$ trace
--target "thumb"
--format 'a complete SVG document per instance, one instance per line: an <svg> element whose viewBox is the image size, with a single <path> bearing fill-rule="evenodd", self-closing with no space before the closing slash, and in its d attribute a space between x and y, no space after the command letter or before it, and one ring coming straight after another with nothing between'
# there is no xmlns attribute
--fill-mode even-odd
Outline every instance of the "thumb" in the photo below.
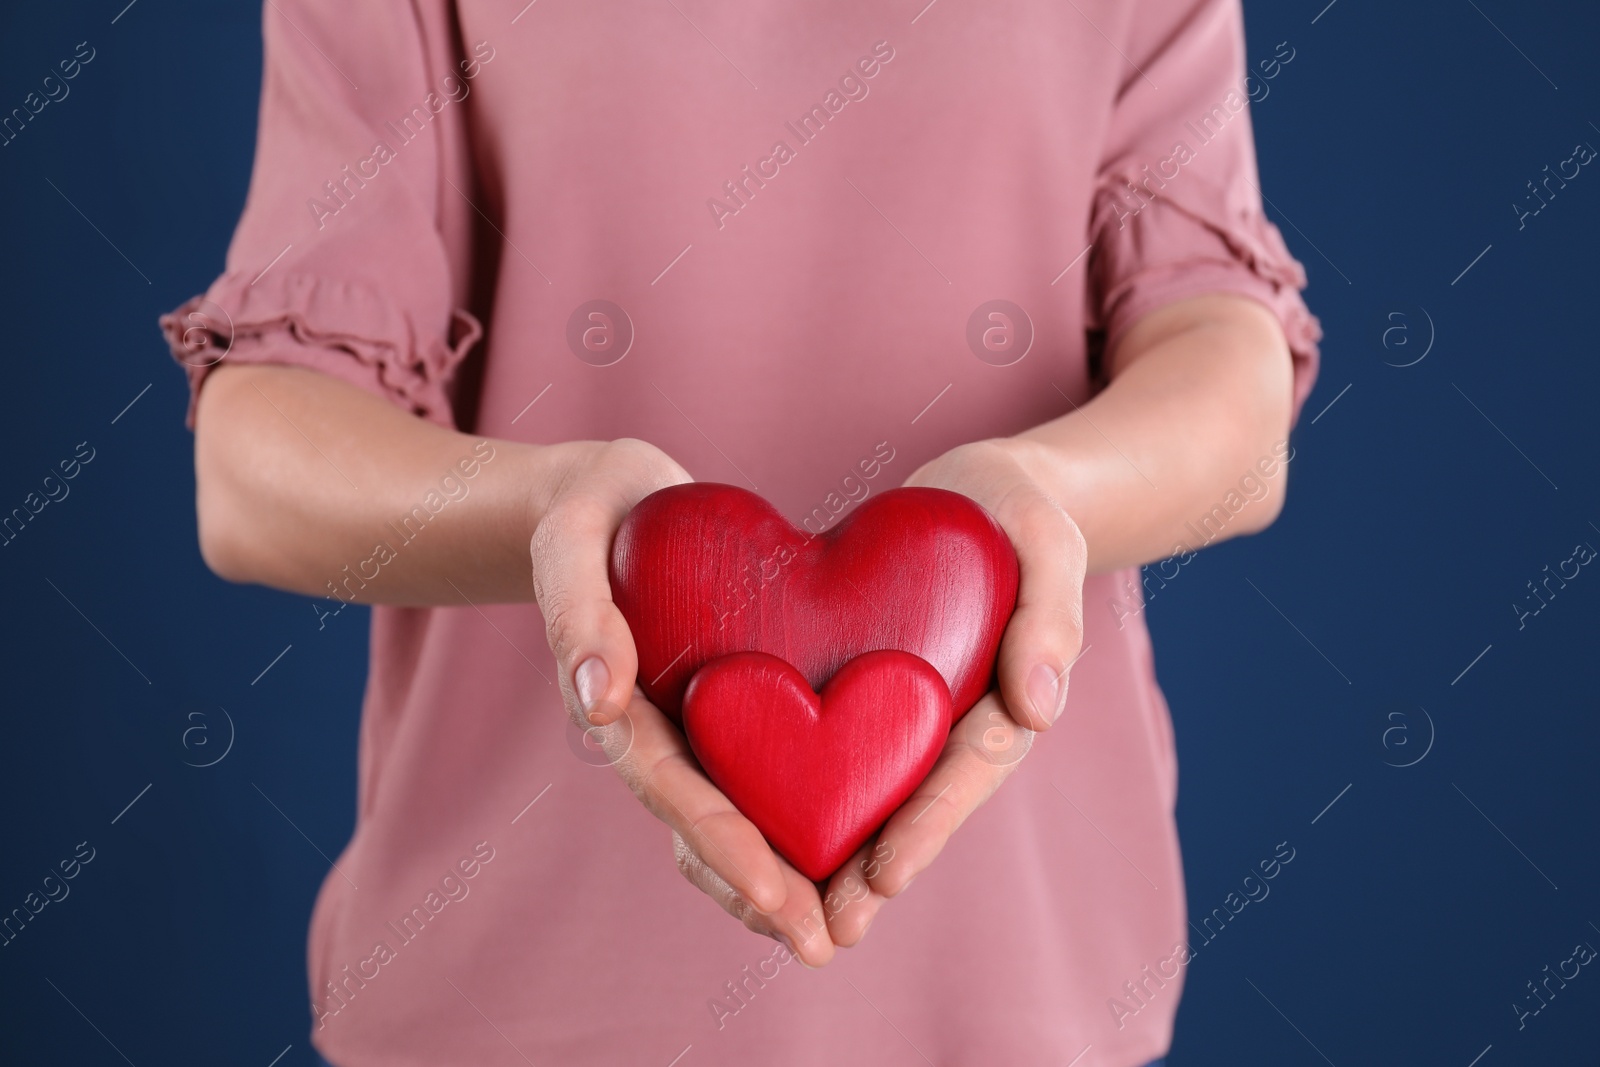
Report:
<svg viewBox="0 0 1600 1067"><path fill-rule="evenodd" d="M1002 697L1013 718L1029 730L1046 730L1062 712L1065 702L1068 670L1078 655L1082 641L1082 590L1088 554L1081 533L1066 513L1046 495L1032 488L1008 494L995 515L1016 546L1020 575L1017 605L1002 641L997 667Z"/></svg>
<svg viewBox="0 0 1600 1067"><path fill-rule="evenodd" d="M567 707L580 724L605 725L619 718L631 699L637 668L637 654L629 627L611 597L608 568L612 538L627 509L626 501L592 496L568 496L556 502L539 521L530 545L535 596L544 617L549 644L556 660L560 685Z"/></svg>

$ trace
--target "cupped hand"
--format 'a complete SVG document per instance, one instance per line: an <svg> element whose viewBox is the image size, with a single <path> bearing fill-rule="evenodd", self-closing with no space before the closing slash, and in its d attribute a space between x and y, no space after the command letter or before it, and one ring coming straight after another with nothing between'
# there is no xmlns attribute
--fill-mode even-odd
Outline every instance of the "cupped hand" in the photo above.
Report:
<svg viewBox="0 0 1600 1067"><path fill-rule="evenodd" d="M628 708L609 724L588 729L637 798L673 831L675 860L684 877L750 930L780 940L807 966L819 967L831 960L834 950L818 888L772 849L760 832L702 772L681 731L638 690Z"/></svg>
<svg viewBox="0 0 1600 1067"><path fill-rule="evenodd" d="M1002 638L997 664L998 688L984 697L958 722L928 778L882 828L830 881L824 899L828 927L835 945L846 947L858 943L885 901L900 893L932 862L968 816L990 798L1027 752L1037 731L1048 729L1064 709L1069 671L1082 643L1082 590L1088 554L1081 532L1063 507L1039 486L1029 470L1048 460L1033 443L1011 439L978 442L956 448L913 472L906 485L944 488L963 494L986 508L1010 538L1020 562L1020 583L1016 609Z"/></svg>
<svg viewBox="0 0 1600 1067"><path fill-rule="evenodd" d="M609 580L609 563L613 539L624 517L643 498L660 489L693 480L685 470L662 451L640 440L624 439L608 442L576 442L550 446L554 476L529 498L529 511L536 519L530 544L534 595L546 624L548 641L556 660L560 689L570 713L581 722L600 724L616 719L630 703L636 680L637 652L628 624L613 601Z"/></svg>
<svg viewBox="0 0 1600 1067"><path fill-rule="evenodd" d="M673 831L676 862L685 877L751 930L782 940L809 967L825 964L833 952L817 888L773 852L760 833L702 773L679 729L636 689L637 653L629 627L611 597L609 559L616 531L631 507L656 490L692 480L681 466L648 443L625 439L607 443L581 442L556 446L559 476L529 504L538 517L530 545L535 597L542 612L568 712L602 747L634 794Z"/></svg>

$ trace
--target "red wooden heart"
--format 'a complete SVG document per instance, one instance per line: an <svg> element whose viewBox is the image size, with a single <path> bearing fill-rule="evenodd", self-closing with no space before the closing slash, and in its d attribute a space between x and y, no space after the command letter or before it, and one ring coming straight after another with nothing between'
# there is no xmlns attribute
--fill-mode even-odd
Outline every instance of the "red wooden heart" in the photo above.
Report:
<svg viewBox="0 0 1600 1067"><path fill-rule="evenodd" d="M718 656L745 651L767 652L795 666L815 690L851 659L874 650L897 649L920 656L944 677L957 719L990 688L999 640L1017 599L1018 565L1008 537L982 507L960 494L933 488L897 488L865 501L836 528L817 537L794 527L763 498L734 486L690 482L658 491L642 500L623 521L614 543L610 571L613 598L630 626L638 652L638 681L653 704L678 719L685 686L702 666Z"/></svg>
<svg viewBox="0 0 1600 1067"><path fill-rule="evenodd" d="M764 653L737 653L710 661L690 681L682 708L687 738L707 775L783 856L812 881L823 881L843 864L910 795L929 773L948 735L951 722L950 695L939 673L919 657L900 651L871 651L850 661L839 670L818 696L795 667Z"/></svg>

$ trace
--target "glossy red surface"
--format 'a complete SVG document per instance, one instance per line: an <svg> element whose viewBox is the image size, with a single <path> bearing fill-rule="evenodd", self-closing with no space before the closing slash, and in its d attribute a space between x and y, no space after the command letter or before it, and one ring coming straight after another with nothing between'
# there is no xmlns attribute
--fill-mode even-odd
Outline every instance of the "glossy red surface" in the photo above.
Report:
<svg viewBox="0 0 1600 1067"><path fill-rule="evenodd" d="M612 595L632 630L639 656L638 679L647 696L668 715L678 720L685 686L700 667L716 657L747 650L769 653L796 667L813 689L821 688L844 664L866 652L891 649L912 653L935 667L949 689L954 716L959 719L990 687L999 640L1016 602L1017 560L1008 538L983 508L960 494L929 488L897 488L868 499L834 529L816 537L793 526L761 497L734 486L692 482L659 491L642 500L628 515L615 538L611 562Z"/></svg>
<svg viewBox="0 0 1600 1067"><path fill-rule="evenodd" d="M737 653L711 661L694 676L684 698L683 719L688 739L705 772L780 853L812 881L822 881L838 869L911 794L929 773L948 735L952 716L948 691L937 671L918 657L900 651L876 651L850 660L817 695L795 667L763 653Z"/></svg>

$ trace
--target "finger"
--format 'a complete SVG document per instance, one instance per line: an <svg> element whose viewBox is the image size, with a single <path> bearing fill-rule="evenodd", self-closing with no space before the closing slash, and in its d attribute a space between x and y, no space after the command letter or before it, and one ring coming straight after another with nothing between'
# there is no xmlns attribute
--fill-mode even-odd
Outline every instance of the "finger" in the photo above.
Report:
<svg viewBox="0 0 1600 1067"><path fill-rule="evenodd" d="M611 721L627 705L637 667L636 653L629 628L612 601L607 566L612 537L626 510L621 495L595 493L560 498L540 520L530 545L535 596L546 623L547 639L555 657L562 694L569 707L597 725Z"/></svg>
<svg viewBox="0 0 1600 1067"><path fill-rule="evenodd" d="M866 843L829 881L822 900L831 939L838 947L852 947L861 941L886 899L872 890L868 878L868 872L876 872L882 865L883 849L875 837Z"/></svg>
<svg viewBox="0 0 1600 1067"><path fill-rule="evenodd" d="M752 931L783 942L804 965L814 968L824 966L834 954L826 923L817 918L823 910L816 888L788 864L782 864L789 891L782 907L775 913L765 913L754 907L735 889L678 833L674 832L674 852L678 867L688 881L709 896L731 915Z"/></svg>
<svg viewBox="0 0 1600 1067"><path fill-rule="evenodd" d="M788 894L780 911L770 917L773 925L802 964L811 968L821 968L833 959L835 947L829 932L821 899L814 884L796 869L779 859L784 872Z"/></svg>
<svg viewBox="0 0 1600 1067"><path fill-rule="evenodd" d="M949 839L971 813L988 800L1026 754L1033 733L1010 720L994 693L986 697L957 723L930 775L903 806L893 814L879 835L879 844L891 850L875 871L865 870L871 890L886 898L893 898L934 861ZM987 743L984 734L1002 730L1015 732L1006 743L996 746Z"/></svg>
<svg viewBox="0 0 1600 1067"><path fill-rule="evenodd" d="M761 834L703 774L678 729L640 694L626 710L627 723L618 722L599 729L602 746L611 732L631 730L631 743L614 761L615 768L642 803L686 841L691 849L745 900L763 913L775 914L784 904L790 888L779 860Z"/></svg>
<svg viewBox="0 0 1600 1067"><path fill-rule="evenodd" d="M1000 692L1010 713L1017 722L1033 731L1046 730L1059 716L1065 704L1069 671L1083 643L1082 587L1086 572L1087 548L1077 525L1054 500L1030 483L1021 483L1006 492L995 506L994 516L1010 538L1017 552L1020 574L1017 604L1002 640L997 665Z"/></svg>
<svg viewBox="0 0 1600 1067"><path fill-rule="evenodd" d="M535 596L545 620L549 644L556 658L561 689L566 703L596 725L614 721L628 704L636 680L637 654L628 625L612 600L608 567L613 538L625 514L650 491L688 478L686 472L650 446L633 440L609 443L586 475L581 491L561 493L539 521L530 545Z"/></svg>

